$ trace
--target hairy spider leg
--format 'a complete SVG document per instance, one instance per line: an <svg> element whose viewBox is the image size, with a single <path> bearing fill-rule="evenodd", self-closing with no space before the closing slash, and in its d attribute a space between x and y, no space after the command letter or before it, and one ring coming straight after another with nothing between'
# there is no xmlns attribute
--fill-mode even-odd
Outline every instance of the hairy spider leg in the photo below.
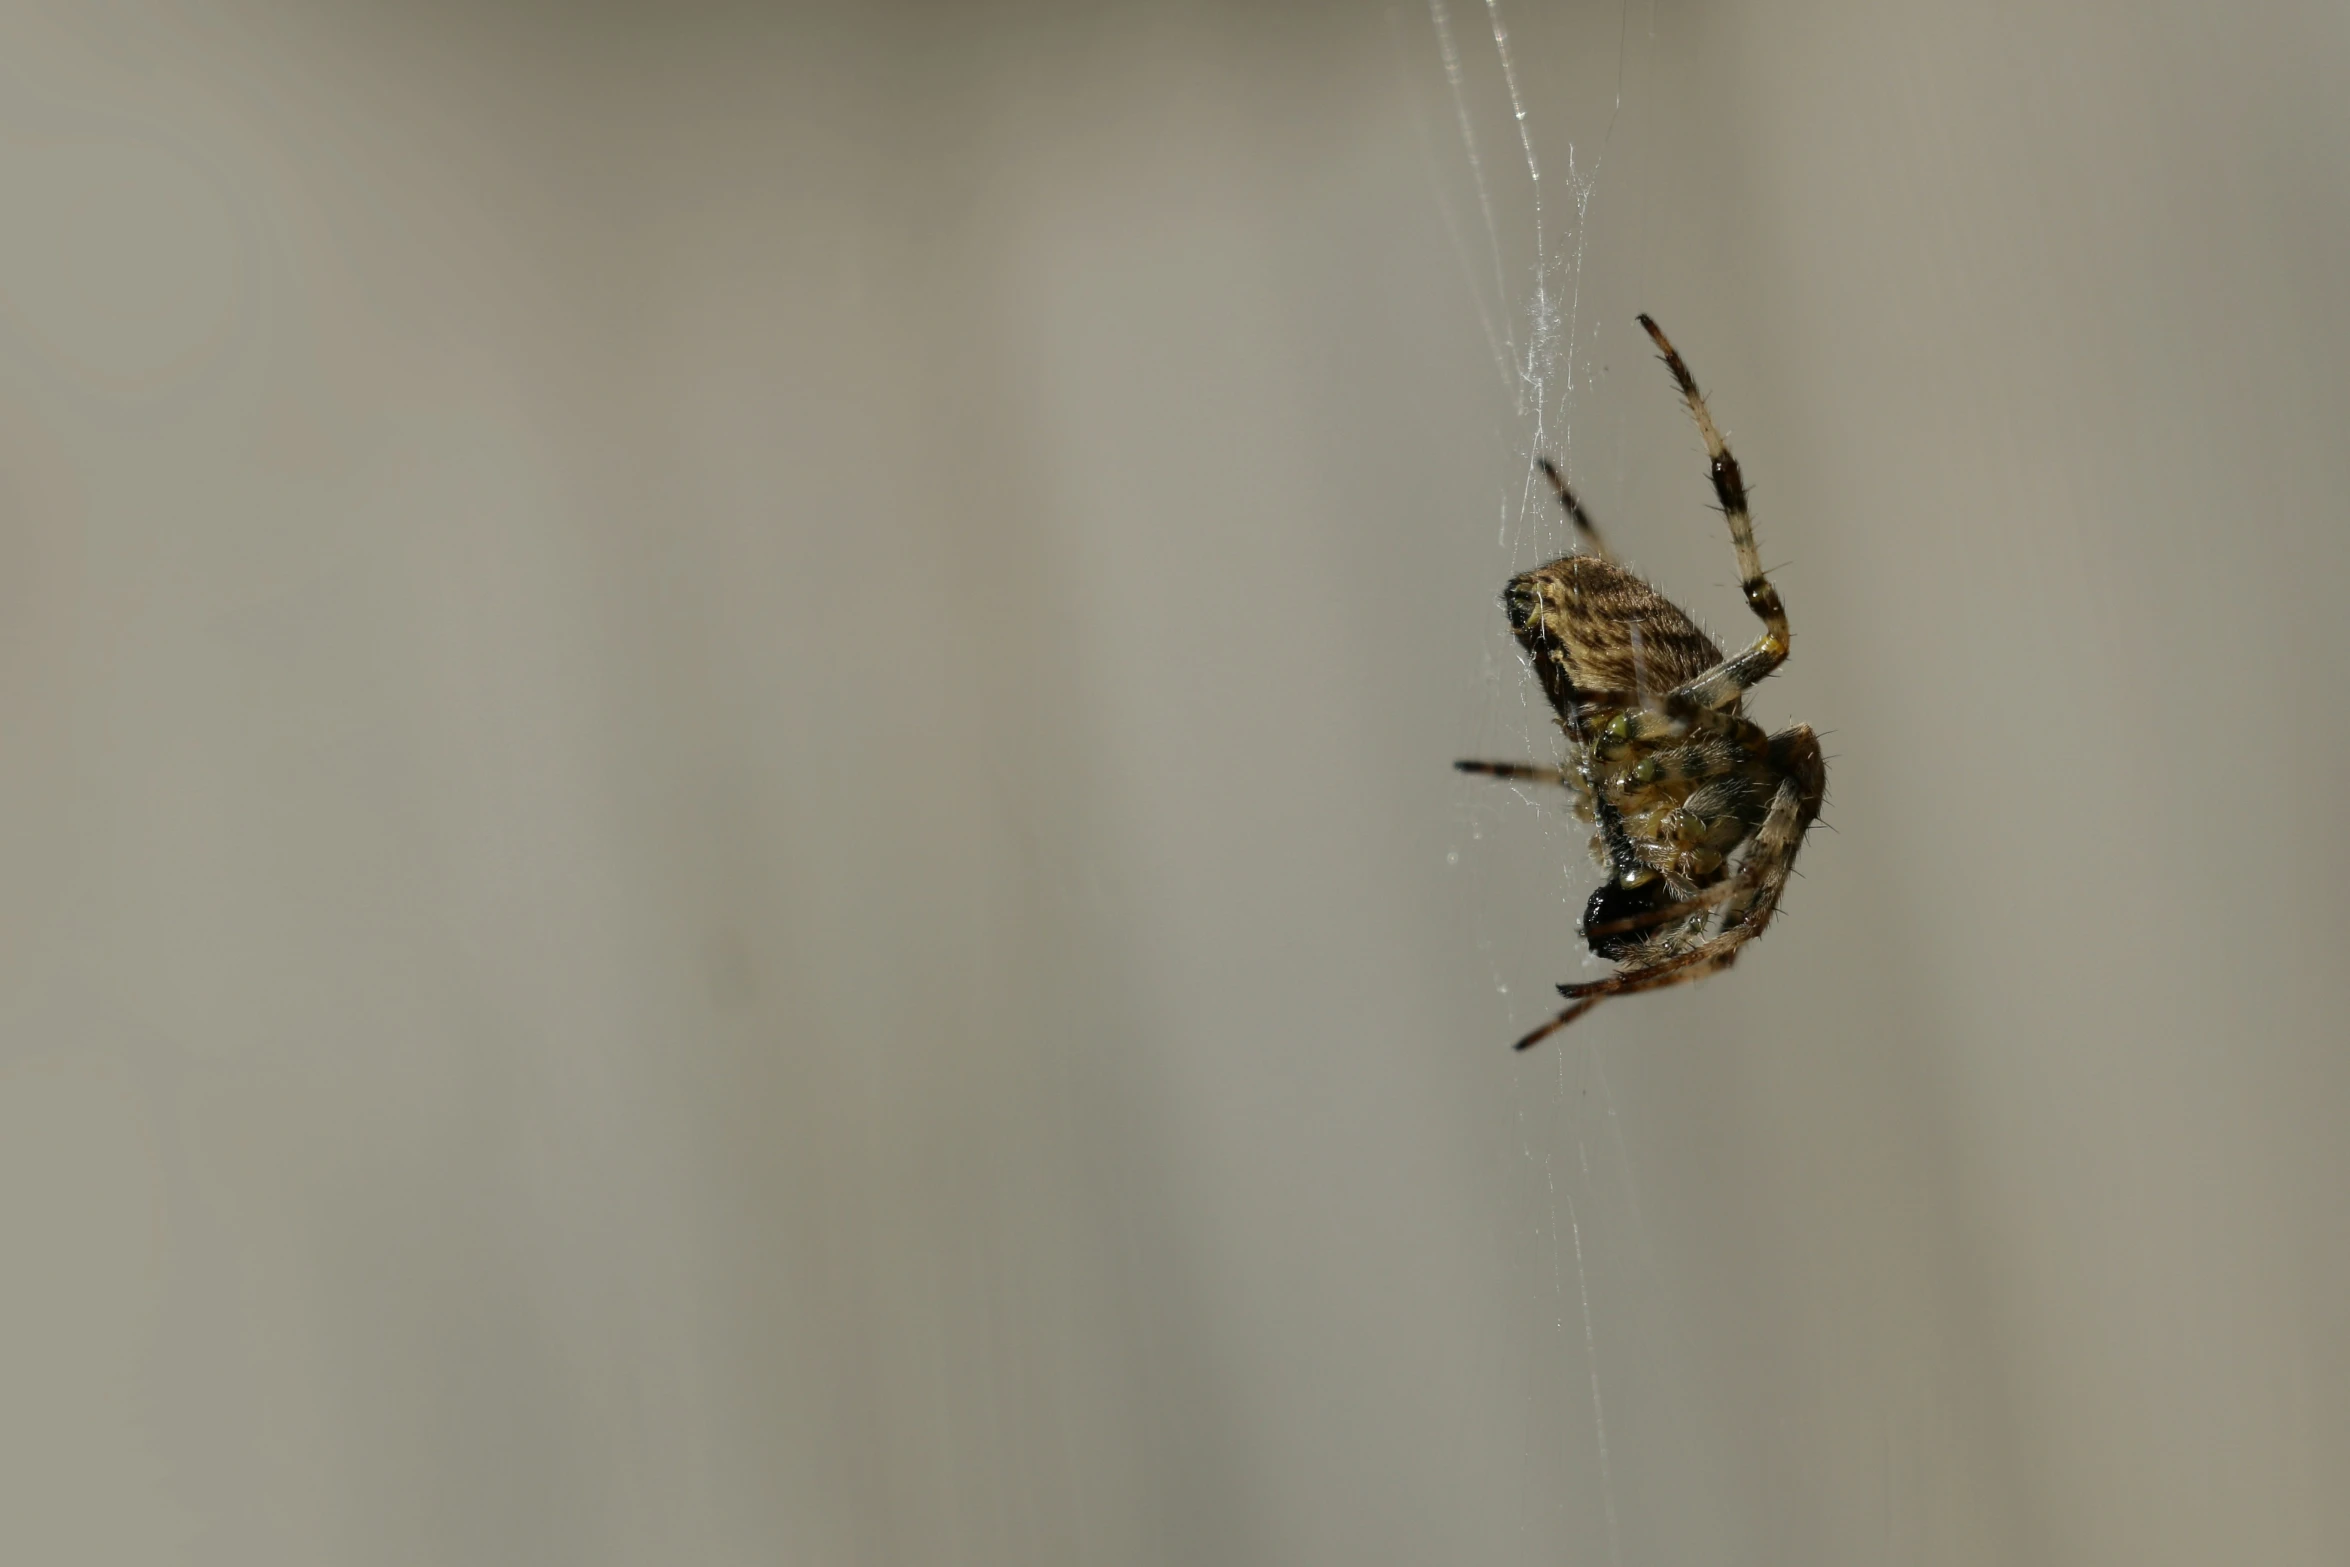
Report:
<svg viewBox="0 0 2350 1567"><path fill-rule="evenodd" d="M1514 1051L1525 1051L1567 1025L1598 1004L1599 998L1594 998L1572 1002L1551 1019L1517 1041L1513 1046Z"/></svg>
<svg viewBox="0 0 2350 1567"><path fill-rule="evenodd" d="M1613 560L1597 527L1567 484L1556 465L1547 457L1537 457L1537 466L1551 484L1569 520L1594 553L1606 560Z"/></svg>
<svg viewBox="0 0 2350 1567"><path fill-rule="evenodd" d="M1781 598L1763 570L1753 532L1741 471L1714 423L1696 382L1676 349L1651 317L1643 313L1636 318L1660 351L1698 428L1708 453L1710 476L1728 525L1741 576L1740 588L1747 603L1765 625L1764 633L1750 646L1672 692L1667 708L1719 709L1768 675L1785 660L1792 636Z"/></svg>
<svg viewBox="0 0 2350 1567"><path fill-rule="evenodd" d="M1567 785L1568 776L1563 769L1532 764L1473 760L1459 760L1454 763L1456 769L1464 772L1521 781Z"/></svg>

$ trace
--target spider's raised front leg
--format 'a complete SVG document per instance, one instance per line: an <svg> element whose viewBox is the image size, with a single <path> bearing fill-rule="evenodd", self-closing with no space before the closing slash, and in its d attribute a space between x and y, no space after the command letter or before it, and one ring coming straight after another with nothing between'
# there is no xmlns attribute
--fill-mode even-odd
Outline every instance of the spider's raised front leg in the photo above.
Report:
<svg viewBox="0 0 2350 1567"><path fill-rule="evenodd" d="M1754 535L1740 468L1713 422L1697 384L1676 349L1651 317L1643 313L1637 319L1661 352L1698 427L1708 453L1710 475L1730 531L1746 602L1764 623L1765 632L1748 647L1675 690L1664 705L1670 709L1721 709L1785 661L1792 636L1780 596L1763 571Z"/></svg>

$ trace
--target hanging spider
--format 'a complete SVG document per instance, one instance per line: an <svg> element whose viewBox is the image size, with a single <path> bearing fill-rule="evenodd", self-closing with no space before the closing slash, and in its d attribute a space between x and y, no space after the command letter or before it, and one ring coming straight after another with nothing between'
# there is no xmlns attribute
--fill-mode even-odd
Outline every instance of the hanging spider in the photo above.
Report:
<svg viewBox="0 0 2350 1567"><path fill-rule="evenodd" d="M1514 1046L1527 1050L1607 997L1680 985L1727 967L1771 919L1804 837L1822 809L1826 767L1814 731L1802 724L1770 735L1742 715L1742 695L1786 660L1791 634L1781 599L1760 564L1740 473L1686 365L1656 323L1644 313L1637 319L1660 351L1707 446L1712 482L1729 526L1744 597L1766 629L1751 645L1729 659L1680 609L1610 558L1594 525L1549 459L1538 463L1590 552L1570 555L1513 578L1503 594L1504 608L1567 737L1566 766L1462 760L1461 771L1565 786L1581 819L1594 823L1593 852L1610 874L1585 908L1580 931L1593 953L1624 965L1608 979L1558 986L1568 1005Z"/></svg>

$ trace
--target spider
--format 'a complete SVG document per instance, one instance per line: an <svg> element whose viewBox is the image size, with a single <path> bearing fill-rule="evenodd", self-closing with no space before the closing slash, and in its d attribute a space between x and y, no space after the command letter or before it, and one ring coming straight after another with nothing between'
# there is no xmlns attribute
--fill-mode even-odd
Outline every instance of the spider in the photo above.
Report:
<svg viewBox="0 0 2350 1567"><path fill-rule="evenodd" d="M1593 824L1592 852L1610 874L1586 905L1580 932L1593 953L1624 965L1607 979L1558 986L1568 1004L1514 1045L1523 1052L1608 997L1681 985L1728 967L1771 920L1805 834L1821 813L1826 769L1815 733L1803 724L1769 735L1742 715L1742 695L1786 660L1791 634L1780 596L1760 564L1738 464L1722 440L1689 369L1653 318L1637 318L1660 352L1708 449L1712 483L1727 521L1746 601L1765 626L1755 642L1728 659L1680 608L1610 558L1600 535L1552 462L1537 461L1587 548L1513 578L1502 595L1509 623L1533 667L1568 742L1566 766L1462 760L1460 771L1564 786L1580 818Z"/></svg>

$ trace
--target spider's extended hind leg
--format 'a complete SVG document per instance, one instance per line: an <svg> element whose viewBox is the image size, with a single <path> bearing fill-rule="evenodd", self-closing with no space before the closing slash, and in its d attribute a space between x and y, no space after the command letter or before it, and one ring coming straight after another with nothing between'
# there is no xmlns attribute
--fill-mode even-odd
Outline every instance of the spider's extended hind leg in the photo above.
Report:
<svg viewBox="0 0 2350 1567"><path fill-rule="evenodd" d="M1764 634L1746 648L1677 689L1666 704L1670 707L1720 709L1773 671L1786 658L1791 638L1788 621L1780 596L1764 572L1757 549L1740 468L1714 424L1698 386L1676 349L1651 317L1642 313L1637 320L1659 349L1699 429L1708 453L1710 475L1730 531L1746 602L1764 623Z"/></svg>
<svg viewBox="0 0 2350 1567"><path fill-rule="evenodd" d="M1535 462L1553 488L1568 518L1590 549L1602 559L1613 560L1597 528L1565 481L1556 465L1548 457L1538 457Z"/></svg>

